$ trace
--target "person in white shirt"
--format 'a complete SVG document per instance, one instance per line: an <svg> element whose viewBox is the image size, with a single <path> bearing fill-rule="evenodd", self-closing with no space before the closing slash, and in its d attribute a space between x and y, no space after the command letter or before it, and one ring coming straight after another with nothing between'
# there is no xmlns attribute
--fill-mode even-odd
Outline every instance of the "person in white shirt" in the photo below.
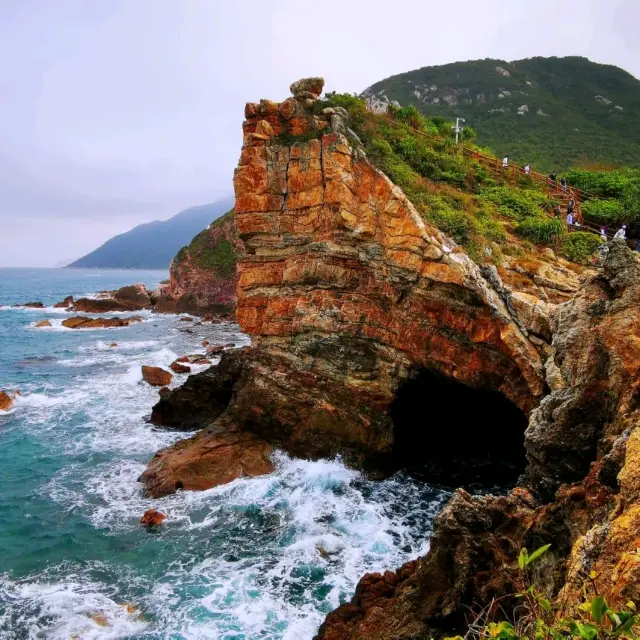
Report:
<svg viewBox="0 0 640 640"><path fill-rule="evenodd" d="M503 158L502 162L502 166L503 168L507 168L508 166L508 157L506 154Z"/></svg>
<svg viewBox="0 0 640 640"><path fill-rule="evenodd" d="M616 232L614 236L614 240L617 239L626 239L626 225L623 224L620 229Z"/></svg>
<svg viewBox="0 0 640 640"><path fill-rule="evenodd" d="M531 168L530 164L526 164L524 167L524 173L527 175L529 175L531 170Z"/></svg>

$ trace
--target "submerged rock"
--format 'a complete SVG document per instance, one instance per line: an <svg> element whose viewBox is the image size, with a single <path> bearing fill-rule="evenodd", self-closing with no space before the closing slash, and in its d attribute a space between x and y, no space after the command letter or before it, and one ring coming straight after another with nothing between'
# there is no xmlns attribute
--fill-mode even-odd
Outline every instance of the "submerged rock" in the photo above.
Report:
<svg viewBox="0 0 640 640"><path fill-rule="evenodd" d="M171 373L159 367L151 366L142 366L142 376L144 381L153 386L163 387L171 383L173 377Z"/></svg>
<svg viewBox="0 0 640 640"><path fill-rule="evenodd" d="M30 308L44 308L45 305L42 302L38 301L31 301L33 302L29 302L22 304L18 305L14 305L17 307Z"/></svg>
<svg viewBox="0 0 640 640"><path fill-rule="evenodd" d="M149 508L143 515L140 520L140 524L146 527L156 527L158 526L167 519L167 516L163 513L159 511L154 508Z"/></svg>
<svg viewBox="0 0 640 640"><path fill-rule="evenodd" d="M43 320L35 324L36 329L37 328L40 328L51 327L52 325L51 321L49 320Z"/></svg>

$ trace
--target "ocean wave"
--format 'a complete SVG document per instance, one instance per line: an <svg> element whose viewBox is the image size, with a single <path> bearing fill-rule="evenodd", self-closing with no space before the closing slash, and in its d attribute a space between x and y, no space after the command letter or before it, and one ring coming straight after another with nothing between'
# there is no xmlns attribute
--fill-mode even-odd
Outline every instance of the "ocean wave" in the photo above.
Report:
<svg viewBox="0 0 640 640"><path fill-rule="evenodd" d="M47 638L53 640L67 640L74 637L80 637L84 640L112 640L133 636L144 631L149 624L131 603L115 601L103 593L104 587L89 580L85 576L71 575L60 581L12 580L7 577L0 577L0 630L5 638ZM20 630L19 636L14 633L16 628Z"/></svg>

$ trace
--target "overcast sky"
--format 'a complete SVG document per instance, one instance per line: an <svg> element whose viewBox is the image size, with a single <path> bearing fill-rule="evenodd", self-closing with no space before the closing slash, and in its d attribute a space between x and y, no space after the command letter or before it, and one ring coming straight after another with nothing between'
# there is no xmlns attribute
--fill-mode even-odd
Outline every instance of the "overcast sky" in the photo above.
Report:
<svg viewBox="0 0 640 640"><path fill-rule="evenodd" d="M273 0L0 0L0 266L51 266L61 260L78 258L111 237L145 221L167 218L182 209L232 193L231 176L239 155L244 103L262 98L285 99L291 81L310 75L324 75L327 90L358 92L380 79L423 66L487 57L510 60L537 55L584 55L596 61L616 64L640 78L639 0L395 0L324 0L320 2Z"/></svg>

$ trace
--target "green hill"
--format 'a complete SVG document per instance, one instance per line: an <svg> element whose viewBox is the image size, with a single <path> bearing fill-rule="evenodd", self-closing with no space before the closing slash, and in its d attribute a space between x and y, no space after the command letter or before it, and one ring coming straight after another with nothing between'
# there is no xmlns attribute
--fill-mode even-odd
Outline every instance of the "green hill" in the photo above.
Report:
<svg viewBox="0 0 640 640"><path fill-rule="evenodd" d="M511 62L489 59L427 67L390 77L371 86L363 94L370 104L381 110L390 102L396 101L403 106L413 104L428 116L462 117L478 132L478 143L490 147L499 155L507 154L518 163L531 162L537 170L548 171L595 164L640 167L640 81L618 67L594 63L583 57L547 58L538 57Z"/></svg>

